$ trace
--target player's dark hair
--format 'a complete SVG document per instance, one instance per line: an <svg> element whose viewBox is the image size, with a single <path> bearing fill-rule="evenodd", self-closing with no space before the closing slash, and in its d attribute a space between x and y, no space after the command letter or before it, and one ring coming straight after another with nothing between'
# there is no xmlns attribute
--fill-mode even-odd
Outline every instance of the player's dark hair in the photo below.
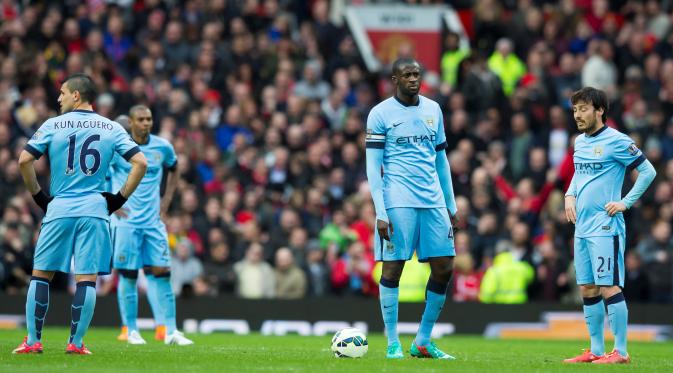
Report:
<svg viewBox="0 0 673 373"><path fill-rule="evenodd" d="M152 111L147 106L140 104L139 105L135 105L129 109L129 115L131 118L135 118L136 114L140 111Z"/></svg>
<svg viewBox="0 0 673 373"><path fill-rule="evenodd" d="M409 57L403 57L394 61L392 67L392 71L393 75L398 75L402 70L404 66L409 65L415 64L419 63L414 59Z"/></svg>
<svg viewBox="0 0 673 373"><path fill-rule="evenodd" d="M68 88L71 92L78 91L82 100L88 103L93 103L97 95L95 83L93 81L88 75L80 73L71 75L67 78L65 82Z"/></svg>
<svg viewBox="0 0 673 373"><path fill-rule="evenodd" d="M571 100L572 105L576 105L579 102L584 102L592 105L595 110L603 109L602 120L605 124L607 120L607 113L609 106L609 104L606 93L604 91L590 87L585 87L573 93L570 100Z"/></svg>

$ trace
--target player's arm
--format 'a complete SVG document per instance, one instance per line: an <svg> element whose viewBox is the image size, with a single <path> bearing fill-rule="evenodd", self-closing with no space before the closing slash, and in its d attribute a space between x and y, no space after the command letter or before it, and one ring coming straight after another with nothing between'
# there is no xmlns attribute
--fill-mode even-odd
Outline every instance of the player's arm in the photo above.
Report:
<svg viewBox="0 0 673 373"><path fill-rule="evenodd" d="M147 161L137 144L133 141L125 130L118 123L115 127L115 152L131 163L131 169L124 184L116 194L105 192L101 193L106 198L109 215L121 208L138 186L145 174L147 167Z"/></svg>
<svg viewBox="0 0 673 373"><path fill-rule="evenodd" d="M575 224L577 219L576 208L576 202L577 188L576 181L574 173L569 186L569 187L565 195L565 210L567 221Z"/></svg>
<svg viewBox="0 0 673 373"><path fill-rule="evenodd" d="M126 181L119 191L118 193L126 199L128 199L135 190L140 183L145 174L147 167L147 160L142 152L138 152L129 159L132 167L130 171Z"/></svg>
<svg viewBox="0 0 673 373"><path fill-rule="evenodd" d="M440 108L437 106L438 116L438 128L435 146L436 155L435 162L436 169L446 205L453 226L455 226L457 222L457 209L454 192L452 184L452 179L450 167L446 153L447 143L444 128L443 115Z"/></svg>
<svg viewBox="0 0 673 373"><path fill-rule="evenodd" d="M642 195L647 189L656 176L656 172L654 168L641 151L636 146L630 138L624 136L617 141L615 148L616 148L614 156L615 160L626 166L628 172L636 168L639 173L636 181L634 185L627 195L619 201L614 201L608 202L605 206L607 213L611 216L629 209Z"/></svg>
<svg viewBox="0 0 673 373"><path fill-rule="evenodd" d="M616 213L624 211L631 208L639 198L643 195L656 176L656 171L651 163L645 159L641 164L637 166L638 176L634 185L625 197L624 197L618 202L609 202L605 207L610 216L614 216Z"/></svg>
<svg viewBox="0 0 673 373"><path fill-rule="evenodd" d="M54 198L47 195L41 188L37 180L34 164L36 160L35 156L28 151L24 150L20 153L19 162L19 167L24 183L37 205L42 208L45 213L47 211L48 203Z"/></svg>
<svg viewBox="0 0 673 373"><path fill-rule="evenodd" d="M160 212L162 215L166 213L172 201L179 179L179 175L177 171L177 156L172 146L170 144L165 147L165 154L164 165L168 171L166 181L166 187L161 201Z"/></svg>
<svg viewBox="0 0 673 373"><path fill-rule="evenodd" d="M166 182L166 188L163 196L161 202L161 213L162 215L167 212L170 205L176 189L178 184L179 176L177 171L177 167L168 168L168 172Z"/></svg>
<svg viewBox="0 0 673 373"><path fill-rule="evenodd" d="M368 181L375 209L377 222L377 229L381 237L386 240L391 240L388 233L389 223L389 219L386 211L383 194L383 179L382 172L385 143L385 127L376 112L371 112L367 121L366 150L366 169ZM390 224L390 232L394 228Z"/></svg>
<svg viewBox="0 0 673 373"><path fill-rule="evenodd" d="M39 185L34 167L34 162L42 156L47 150L52 137L52 131L51 122L47 121L37 130L26 144L19 157L19 169L26 187L31 194L37 205L46 213L48 205L53 198L45 193Z"/></svg>
<svg viewBox="0 0 673 373"><path fill-rule="evenodd" d="M450 214L452 221L456 216L457 210L454 192L452 184L452 179L450 167L446 154L444 150L445 146L437 154L435 162L438 175L447 208Z"/></svg>

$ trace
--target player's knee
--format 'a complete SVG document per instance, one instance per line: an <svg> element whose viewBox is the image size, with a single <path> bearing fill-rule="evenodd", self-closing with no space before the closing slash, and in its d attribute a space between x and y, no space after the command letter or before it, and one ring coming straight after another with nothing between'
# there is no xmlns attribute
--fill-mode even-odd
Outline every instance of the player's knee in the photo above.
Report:
<svg viewBox="0 0 673 373"><path fill-rule="evenodd" d="M438 283L447 284L449 283L451 279L453 274L453 270L451 268L447 268L445 269L437 270L432 273L431 277L434 281Z"/></svg>
<svg viewBox="0 0 673 373"><path fill-rule="evenodd" d="M381 276L380 280L380 284L385 287L390 288L399 288L399 278L397 279L390 279L383 276Z"/></svg>
<svg viewBox="0 0 673 373"><path fill-rule="evenodd" d="M596 297L601 295L601 289L597 286L593 284L588 284L586 285L580 285L580 292L582 297L585 298L591 298Z"/></svg>
<svg viewBox="0 0 673 373"><path fill-rule="evenodd" d="M381 278L384 278L391 281L399 282L404 266L403 261L401 264L396 262L384 262Z"/></svg>
<svg viewBox="0 0 673 373"><path fill-rule="evenodd" d="M606 300L618 294L622 293L621 288L617 286L603 286L599 288L600 290L600 295Z"/></svg>
<svg viewBox="0 0 673 373"><path fill-rule="evenodd" d="M120 275L121 276L128 279L132 279L134 280L138 278L138 270L120 269L118 269L118 271Z"/></svg>
<svg viewBox="0 0 673 373"><path fill-rule="evenodd" d="M152 267L151 271L155 278L171 277L170 276L171 272L169 267Z"/></svg>

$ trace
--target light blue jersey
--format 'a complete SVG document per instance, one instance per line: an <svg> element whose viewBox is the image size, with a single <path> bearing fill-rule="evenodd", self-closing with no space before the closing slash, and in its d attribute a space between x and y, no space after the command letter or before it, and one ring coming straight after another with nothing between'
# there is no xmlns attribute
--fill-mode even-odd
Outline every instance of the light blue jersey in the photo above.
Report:
<svg viewBox="0 0 673 373"><path fill-rule="evenodd" d="M48 153L51 173L50 194L53 198L42 223L65 217L93 217L108 220L108 213L106 201L100 193L106 191L106 178L110 164L115 154L128 160L141 150L120 124L87 110L75 110L46 121L26 144L25 149L36 158Z"/></svg>
<svg viewBox="0 0 673 373"><path fill-rule="evenodd" d="M447 146L441 109L437 103L419 94L419 104L415 106L405 106L394 97L387 99L374 107L370 113L367 122L366 148L383 149L383 188L384 204L386 209L401 207L422 208L446 208L446 204L438 176L435 161L438 152Z"/></svg>
<svg viewBox="0 0 673 373"><path fill-rule="evenodd" d="M604 206L609 202L622 200L621 192L626 170L633 170L647 159L636 146L632 139L616 130L606 126L590 136L582 134L576 138L574 152L574 163L575 173L570 187L566 195L576 195L576 202L577 220L575 226L575 237L613 236L625 233L625 224L623 214L619 213L610 218Z"/></svg>
<svg viewBox="0 0 673 373"><path fill-rule="evenodd" d="M163 176L164 168L175 169L177 162L177 157L173 147L168 141L158 136L150 135L147 144L140 144L140 149L146 157L148 165L146 173L136 190L127 201L124 207L128 212L128 218L120 218L114 214L112 223L116 226L121 226L141 228L146 227L154 227L161 223L160 216L160 188ZM120 157L115 157L111 165L110 174L112 187L110 191L114 192L123 186L131 169L131 164Z"/></svg>

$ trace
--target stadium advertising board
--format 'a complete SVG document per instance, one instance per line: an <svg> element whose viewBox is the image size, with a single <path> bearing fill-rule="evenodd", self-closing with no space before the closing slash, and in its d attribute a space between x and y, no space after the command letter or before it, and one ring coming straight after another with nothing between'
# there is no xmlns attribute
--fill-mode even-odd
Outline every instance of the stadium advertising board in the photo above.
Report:
<svg viewBox="0 0 673 373"><path fill-rule="evenodd" d="M264 335L283 335L292 334L326 336L346 327L355 327L367 333L380 333L383 329L378 301L374 299L346 298L309 299L292 301L274 300L245 300L232 297L207 298L178 299L178 325L189 333L209 333L224 332L243 335L255 332ZM582 313L573 305L531 303L522 305L489 305L474 303L446 303L445 309L433 330L433 339L453 334L479 334L491 338L568 339L578 340L587 337ZM657 341L670 339L673 333L670 316L673 306L633 304L629 306L632 323L629 328L629 340ZM0 295L0 329L23 328L25 299L21 296ZM115 296L97 298L96 314L92 322L93 327L100 326L117 327L120 323ZM70 321L69 305L72 297L64 294L53 294L51 299L48 326L67 326ZM424 305L420 303L401 303L399 313L400 317L399 330L401 334L415 334ZM140 302L138 326L142 329L150 329L154 327L148 303Z"/></svg>

